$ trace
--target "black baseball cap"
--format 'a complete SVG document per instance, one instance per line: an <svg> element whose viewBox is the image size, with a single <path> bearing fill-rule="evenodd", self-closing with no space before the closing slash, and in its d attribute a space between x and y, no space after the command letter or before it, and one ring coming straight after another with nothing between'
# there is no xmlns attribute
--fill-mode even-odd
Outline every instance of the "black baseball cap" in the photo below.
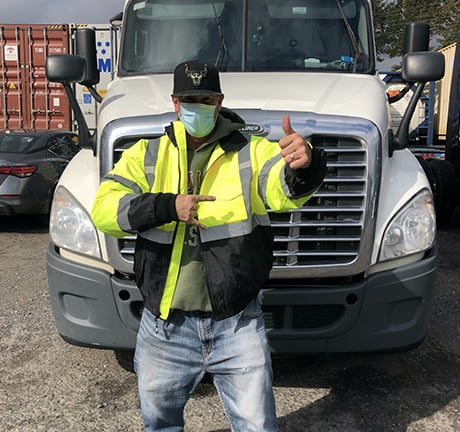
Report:
<svg viewBox="0 0 460 432"><path fill-rule="evenodd" d="M193 60L181 63L182 64L177 65L174 71L174 84L172 96L193 96L197 95L210 96L218 96L222 95L220 84L219 73L214 65Z"/></svg>

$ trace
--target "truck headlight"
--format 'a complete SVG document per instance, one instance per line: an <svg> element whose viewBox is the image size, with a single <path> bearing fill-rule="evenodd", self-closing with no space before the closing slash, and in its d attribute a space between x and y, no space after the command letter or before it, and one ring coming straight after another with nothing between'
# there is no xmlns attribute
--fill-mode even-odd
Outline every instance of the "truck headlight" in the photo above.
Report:
<svg viewBox="0 0 460 432"><path fill-rule="evenodd" d="M398 212L387 228L384 235L380 256L380 261L390 260L423 251L428 249L434 244L436 228L435 213L432 194L426 189L419 193L406 205Z"/></svg>
<svg viewBox="0 0 460 432"><path fill-rule="evenodd" d="M92 256L97 258L101 257L97 234L96 230L88 213L82 208L74 197L64 187L60 186L56 190L53 201L50 217L50 225L49 230L52 241L58 246L74 252Z"/></svg>

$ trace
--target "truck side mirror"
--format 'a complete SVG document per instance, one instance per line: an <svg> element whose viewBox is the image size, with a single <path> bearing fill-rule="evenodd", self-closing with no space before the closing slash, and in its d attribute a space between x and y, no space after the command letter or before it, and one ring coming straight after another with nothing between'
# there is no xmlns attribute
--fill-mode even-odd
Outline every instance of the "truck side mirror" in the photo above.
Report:
<svg viewBox="0 0 460 432"><path fill-rule="evenodd" d="M63 84L71 84L79 82L85 78L86 62L83 57L75 55L49 55L46 59L46 63L45 67L47 79L52 82L57 82Z"/></svg>
<svg viewBox="0 0 460 432"><path fill-rule="evenodd" d="M430 29L429 25L423 22L412 22L406 25L404 35L404 47L403 56L411 53L420 52L429 52L430 33ZM414 83L418 81L417 79L405 79L406 84L405 88L399 91L399 94L389 97L389 102L392 103L396 102L403 98L409 91L412 87ZM407 75L413 75L413 71L411 73Z"/></svg>
<svg viewBox="0 0 460 432"><path fill-rule="evenodd" d="M413 22L406 25L405 29L404 38L404 54L415 52L429 51L430 29L429 25L427 23L419 22Z"/></svg>
<svg viewBox="0 0 460 432"><path fill-rule="evenodd" d="M429 52L430 28L428 24L421 22L414 22L408 24L405 29L404 40L404 54L402 62L402 70L401 75L407 86L399 94L404 95L417 82L417 87L407 107L395 136L391 135L390 142L390 157L396 149L397 150L407 147L409 140L409 127L410 121L415 111L417 103L421 96L426 83L430 81L436 81L440 79L444 76L445 68L444 56L440 53L434 52ZM393 98L390 103L397 101L399 98Z"/></svg>
<svg viewBox="0 0 460 432"><path fill-rule="evenodd" d="M86 62L85 67L85 75L83 80L78 83L85 86L89 89L88 90L98 103L102 103L102 97L97 92L94 86L100 82L100 72L97 67L96 39L94 28L82 28L75 31L75 50L76 54L84 58Z"/></svg>
<svg viewBox="0 0 460 432"><path fill-rule="evenodd" d="M390 142L390 156L394 151L407 147L409 140L409 127L410 121L415 111L418 101L422 94L425 84L430 81L436 81L440 79L444 76L445 68L445 62L444 57L441 53L435 52L413 52L405 55L402 62L402 79L408 83L417 83L417 87L407 107L402 119L395 137Z"/></svg>
<svg viewBox="0 0 460 432"><path fill-rule="evenodd" d="M443 54L438 52L412 52L404 56L402 62L402 78L407 82L418 82L425 83L431 81L436 81L442 78L445 72L445 62Z"/></svg>
<svg viewBox="0 0 460 432"><path fill-rule="evenodd" d="M46 76L49 81L54 82L61 83L65 90L75 117L78 127L80 146L83 148L91 148L95 154L95 147L93 137L90 133L89 129L79 104L72 88L72 84L79 82L85 79L86 69L86 61L83 57L76 55L50 55L46 57L45 70Z"/></svg>
<svg viewBox="0 0 460 432"><path fill-rule="evenodd" d="M93 28L82 28L75 31L75 52L86 60L85 69L85 77L79 84L90 87L99 83L100 79L100 73L97 67L96 41L95 36L95 32Z"/></svg>

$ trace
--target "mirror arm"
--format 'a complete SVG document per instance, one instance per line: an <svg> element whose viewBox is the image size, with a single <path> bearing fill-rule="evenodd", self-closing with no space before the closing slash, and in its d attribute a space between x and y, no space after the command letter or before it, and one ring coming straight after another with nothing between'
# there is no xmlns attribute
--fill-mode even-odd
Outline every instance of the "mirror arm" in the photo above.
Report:
<svg viewBox="0 0 460 432"><path fill-rule="evenodd" d="M418 84L416 89L410 101L402 119L397 132L396 135L390 144L390 157L395 150L401 150L406 148L409 142L409 130L410 122L414 113L425 86L426 82L422 82Z"/></svg>
<svg viewBox="0 0 460 432"><path fill-rule="evenodd" d="M93 86L87 86L88 90L92 96L93 96L96 101L96 102L101 103L103 100L102 96L101 96Z"/></svg>
<svg viewBox="0 0 460 432"><path fill-rule="evenodd" d="M84 117L83 113L72 89L70 83L63 83L64 88L70 103L72 109L74 113L75 119L77 123L79 131L80 146L84 148L93 148L93 154L95 154L95 148L93 140L93 136L90 132Z"/></svg>

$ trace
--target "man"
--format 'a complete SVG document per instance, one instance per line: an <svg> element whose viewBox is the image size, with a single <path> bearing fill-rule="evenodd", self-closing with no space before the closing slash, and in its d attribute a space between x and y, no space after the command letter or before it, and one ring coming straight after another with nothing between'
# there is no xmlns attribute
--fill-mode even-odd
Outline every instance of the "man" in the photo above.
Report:
<svg viewBox="0 0 460 432"><path fill-rule="evenodd" d="M273 261L272 235L266 208L283 211L299 207L317 190L325 174L325 160L322 154L292 130L288 115L281 120L285 136L277 143L258 137L247 138L238 131L245 123L236 113L222 107L223 97L218 72L214 66L195 61L179 64L174 71L173 105L178 117L160 139L142 139L124 152L122 158L105 178L98 191L92 212L94 223L102 231L118 237L131 233L137 234L134 270L145 304L137 339L135 362L143 420L147 431L182 431L184 426L183 410L187 400L206 372L210 373L224 406L233 431L247 432L278 431L272 385L271 362L264 329L263 317L257 297L268 278Z"/></svg>

